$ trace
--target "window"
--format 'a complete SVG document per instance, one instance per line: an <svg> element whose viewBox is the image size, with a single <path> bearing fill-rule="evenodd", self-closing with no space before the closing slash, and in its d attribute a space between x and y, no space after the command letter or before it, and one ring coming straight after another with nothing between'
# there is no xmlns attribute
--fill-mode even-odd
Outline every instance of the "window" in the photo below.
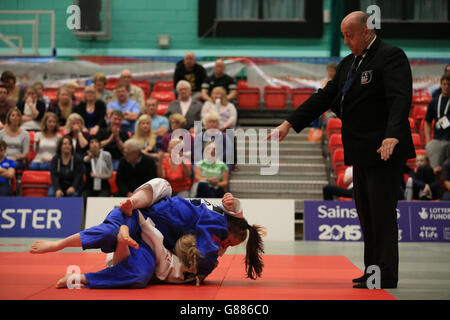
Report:
<svg viewBox="0 0 450 320"><path fill-rule="evenodd" d="M323 25L322 1L306 0L199 0L199 26L198 33L200 37L281 37L285 38L296 37L322 37Z"/></svg>
<svg viewBox="0 0 450 320"><path fill-rule="evenodd" d="M369 5L376 5L380 7L381 13L381 29L376 31L381 37L390 38L409 38L448 39L450 36L450 0L347 0L346 5L346 13L357 10L365 11Z"/></svg>

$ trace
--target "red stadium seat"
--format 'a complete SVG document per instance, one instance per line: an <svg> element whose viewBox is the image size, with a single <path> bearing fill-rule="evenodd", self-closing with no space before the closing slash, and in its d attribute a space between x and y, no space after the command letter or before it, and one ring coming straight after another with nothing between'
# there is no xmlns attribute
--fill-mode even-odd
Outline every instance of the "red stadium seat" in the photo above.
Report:
<svg viewBox="0 0 450 320"><path fill-rule="evenodd" d="M153 86L153 91L156 92L164 92L171 91L174 89L174 85L173 81L156 81Z"/></svg>
<svg viewBox="0 0 450 320"><path fill-rule="evenodd" d="M414 120L420 120L424 119L427 111L427 107L425 106L416 106L413 108L412 115Z"/></svg>
<svg viewBox="0 0 450 320"><path fill-rule="evenodd" d="M268 109L285 109L286 107L287 93L287 89L286 88L282 88L266 86L264 89L264 94L265 108Z"/></svg>
<svg viewBox="0 0 450 320"><path fill-rule="evenodd" d="M109 78L107 81L106 86L105 84L105 89L109 90L114 91L115 87L120 81L120 79L114 78Z"/></svg>
<svg viewBox="0 0 450 320"><path fill-rule="evenodd" d="M419 93L417 94L413 94L412 100L412 104L415 105L428 105L431 100L432 96L428 93Z"/></svg>
<svg viewBox="0 0 450 320"><path fill-rule="evenodd" d="M328 151L331 157L335 149L339 148L343 148L342 138L341 133L332 133L329 138L328 143Z"/></svg>
<svg viewBox="0 0 450 320"><path fill-rule="evenodd" d="M109 181L111 193L112 195L118 192L118 188L116 184L116 179L117 171L113 171L113 176L107 181Z"/></svg>
<svg viewBox="0 0 450 320"><path fill-rule="evenodd" d="M410 124L411 131L415 132L416 130L416 124L414 118L409 117L408 119Z"/></svg>
<svg viewBox="0 0 450 320"><path fill-rule="evenodd" d="M47 89L46 88L43 92L43 95L48 97L50 100L50 102L55 102L57 99L57 91L53 91L53 90L51 91Z"/></svg>
<svg viewBox="0 0 450 320"><path fill-rule="evenodd" d="M337 185L339 187L346 189L348 186L348 184L345 184L344 181L345 172L343 173L341 173L337 178L336 186Z"/></svg>
<svg viewBox="0 0 450 320"><path fill-rule="evenodd" d="M342 121L338 118L330 118L328 121L326 129L326 136L328 140L330 136L333 133L341 133Z"/></svg>
<svg viewBox="0 0 450 320"><path fill-rule="evenodd" d="M29 138L29 150L27 160L29 165L32 162L36 155L36 153L34 149L34 145L35 139L34 141L35 133L35 132L30 130L29 132L28 130Z"/></svg>
<svg viewBox="0 0 450 320"><path fill-rule="evenodd" d="M292 107L295 109L301 105L314 93L314 89L312 88L305 88L303 89L293 89L292 92Z"/></svg>
<svg viewBox="0 0 450 320"><path fill-rule="evenodd" d="M413 144L416 149L418 148L422 148L422 143L420 135L417 133L412 133L412 136Z"/></svg>
<svg viewBox="0 0 450 320"><path fill-rule="evenodd" d="M50 171L35 171L25 170L22 175L21 184L22 196L27 197L46 197L48 193L48 188L51 184L51 180Z"/></svg>
<svg viewBox="0 0 450 320"><path fill-rule="evenodd" d="M249 87L241 89L237 89L238 101L238 108L241 109L258 109L259 107L260 93L260 89L255 87Z"/></svg>
<svg viewBox="0 0 450 320"><path fill-rule="evenodd" d="M157 102L164 102L168 103L172 101L176 100L175 93L170 91L161 91L159 92L155 91L151 93L151 97L159 101Z"/></svg>
<svg viewBox="0 0 450 320"><path fill-rule="evenodd" d="M345 165L344 158L344 149L340 148L338 148L334 150L332 157L332 167L334 171L336 176L338 176L343 172L344 172L347 166Z"/></svg>
<svg viewBox="0 0 450 320"><path fill-rule="evenodd" d="M164 103L166 102L162 103L158 103L157 109L156 113L159 115L164 116L166 114L168 107L168 103Z"/></svg>
<svg viewBox="0 0 450 320"><path fill-rule="evenodd" d="M131 84L132 84L139 87L143 90L145 97L149 96L151 91L149 82L145 80L137 81L139 80L132 80Z"/></svg>
<svg viewBox="0 0 450 320"><path fill-rule="evenodd" d="M239 80L237 83L237 89L249 88L248 87L248 81L246 80Z"/></svg>

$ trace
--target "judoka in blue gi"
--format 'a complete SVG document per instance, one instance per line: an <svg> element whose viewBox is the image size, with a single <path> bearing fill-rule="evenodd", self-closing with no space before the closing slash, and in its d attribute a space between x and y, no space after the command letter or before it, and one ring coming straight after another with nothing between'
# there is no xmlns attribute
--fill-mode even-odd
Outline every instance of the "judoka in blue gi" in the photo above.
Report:
<svg viewBox="0 0 450 320"><path fill-rule="evenodd" d="M235 246L244 241L249 233L245 263L248 278L255 279L261 275L263 265L261 257L263 250L261 235L263 228L256 225L250 226L243 217L240 201L228 193L222 198L222 207L215 206L204 200L189 200L178 197L170 197L172 190L167 180L157 178L150 181L137 189L132 196L110 212L102 224L88 229L59 241L36 241L30 249L30 253L41 253L58 251L66 247L81 247L85 249L100 248L104 253L109 253L107 262L110 267L97 272L82 274L80 282L90 288L144 288L155 273L157 278L170 282L187 282L197 277L201 282L217 265L219 256L223 255L228 246ZM177 241L188 235L193 235L198 254L195 267L181 263L184 258L175 256ZM57 287L65 287L68 274L57 283Z"/></svg>

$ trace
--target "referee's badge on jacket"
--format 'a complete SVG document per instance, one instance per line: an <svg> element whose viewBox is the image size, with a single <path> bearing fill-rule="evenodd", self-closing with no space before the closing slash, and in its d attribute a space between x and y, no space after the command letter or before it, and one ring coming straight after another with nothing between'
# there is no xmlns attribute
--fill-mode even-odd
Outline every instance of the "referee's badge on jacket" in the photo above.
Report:
<svg viewBox="0 0 450 320"><path fill-rule="evenodd" d="M372 78L372 74L373 70L369 70L367 71L363 71L361 74L361 84L367 84L371 82Z"/></svg>

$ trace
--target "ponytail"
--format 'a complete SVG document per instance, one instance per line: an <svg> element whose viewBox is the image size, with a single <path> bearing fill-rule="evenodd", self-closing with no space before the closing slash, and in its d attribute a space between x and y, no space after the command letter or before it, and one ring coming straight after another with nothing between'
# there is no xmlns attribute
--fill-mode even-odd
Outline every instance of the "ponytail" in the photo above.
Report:
<svg viewBox="0 0 450 320"><path fill-rule="evenodd" d="M248 231L248 239L246 247L246 255L244 260L247 277L254 280L258 277L260 277L264 266L261 255L264 253L263 241L261 236L264 232L264 228L258 225L249 225L245 219L227 215L229 232L242 242L247 238L247 229Z"/></svg>
<svg viewBox="0 0 450 320"><path fill-rule="evenodd" d="M175 246L177 250L180 254L179 258L184 266L190 270L197 270L198 264L197 259L202 258L201 252L197 249L196 244L196 239L195 235L191 234L187 234L178 239ZM196 273L196 271L192 273Z"/></svg>

